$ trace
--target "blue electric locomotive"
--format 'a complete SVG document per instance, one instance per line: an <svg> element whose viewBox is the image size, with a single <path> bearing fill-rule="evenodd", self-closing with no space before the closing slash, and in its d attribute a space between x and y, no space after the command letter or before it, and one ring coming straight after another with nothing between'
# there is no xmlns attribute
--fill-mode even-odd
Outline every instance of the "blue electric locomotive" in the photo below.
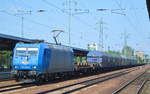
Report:
<svg viewBox="0 0 150 94"><path fill-rule="evenodd" d="M74 66L73 59L73 52L71 48L66 46L57 45L45 43L29 44L22 43L18 43L14 49L14 53L12 67L13 68L12 73L18 81L19 80L24 80L29 79L33 81L34 80L38 81L42 80L46 78L49 78L50 75L55 74L60 72L64 72L73 71Z"/></svg>

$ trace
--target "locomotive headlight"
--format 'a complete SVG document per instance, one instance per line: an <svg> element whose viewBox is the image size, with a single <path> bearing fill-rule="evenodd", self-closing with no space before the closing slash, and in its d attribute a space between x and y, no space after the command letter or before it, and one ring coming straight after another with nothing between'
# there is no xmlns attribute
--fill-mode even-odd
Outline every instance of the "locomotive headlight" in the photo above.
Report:
<svg viewBox="0 0 150 94"><path fill-rule="evenodd" d="M14 66L15 69L19 68L19 66Z"/></svg>
<svg viewBox="0 0 150 94"><path fill-rule="evenodd" d="M36 66L31 67L34 69L35 69L38 67Z"/></svg>

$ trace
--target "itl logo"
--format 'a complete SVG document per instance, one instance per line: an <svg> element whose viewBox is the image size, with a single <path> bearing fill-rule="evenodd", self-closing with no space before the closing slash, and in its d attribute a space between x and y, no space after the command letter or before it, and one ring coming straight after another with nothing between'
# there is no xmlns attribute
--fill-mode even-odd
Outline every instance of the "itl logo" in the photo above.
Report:
<svg viewBox="0 0 150 94"><path fill-rule="evenodd" d="M28 59L28 57L24 57L24 59L22 63L23 64L29 64Z"/></svg>

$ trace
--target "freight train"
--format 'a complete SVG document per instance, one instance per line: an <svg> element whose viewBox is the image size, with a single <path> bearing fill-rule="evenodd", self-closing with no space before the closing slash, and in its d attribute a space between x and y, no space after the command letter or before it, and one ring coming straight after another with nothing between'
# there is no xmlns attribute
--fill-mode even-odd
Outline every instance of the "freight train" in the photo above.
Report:
<svg viewBox="0 0 150 94"><path fill-rule="evenodd" d="M138 63L137 64L137 60L132 58L128 58L118 55L113 55L102 52L96 51L90 51L82 49L66 46L61 45L57 45L48 43L34 43L30 44L22 43L17 43L14 49L13 61L12 66L12 74L16 79L18 81L24 81L28 80L38 82L46 81L53 78L61 76L77 74L75 73L81 73L96 72L101 70L102 69L106 69L124 67L128 67L140 65L142 64Z"/></svg>

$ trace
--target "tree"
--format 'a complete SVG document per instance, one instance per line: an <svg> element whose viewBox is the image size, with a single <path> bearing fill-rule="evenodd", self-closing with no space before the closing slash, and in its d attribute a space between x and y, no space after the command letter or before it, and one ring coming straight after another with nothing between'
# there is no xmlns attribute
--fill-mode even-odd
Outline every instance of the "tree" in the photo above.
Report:
<svg viewBox="0 0 150 94"><path fill-rule="evenodd" d="M134 56L134 49L133 49L129 46L124 46L122 50L122 54L128 57Z"/></svg>
<svg viewBox="0 0 150 94"><path fill-rule="evenodd" d="M9 69L12 61L12 57L11 54L12 56L12 51L0 51L0 68L6 68L7 69L8 67Z"/></svg>
<svg viewBox="0 0 150 94"><path fill-rule="evenodd" d="M106 53L114 54L121 55L121 52L117 51L110 50L107 52Z"/></svg>

